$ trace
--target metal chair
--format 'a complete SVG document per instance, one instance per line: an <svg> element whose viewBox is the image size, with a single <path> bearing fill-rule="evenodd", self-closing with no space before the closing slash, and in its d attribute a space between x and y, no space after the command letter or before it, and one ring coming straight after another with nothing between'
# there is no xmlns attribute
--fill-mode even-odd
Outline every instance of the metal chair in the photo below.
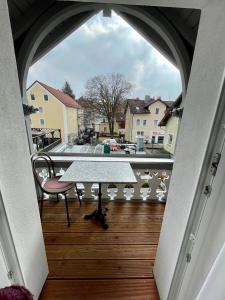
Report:
<svg viewBox="0 0 225 300"><path fill-rule="evenodd" d="M69 212L66 192L73 188L74 188L74 183L62 182L59 181L59 180L61 176L56 176L54 165L53 161L49 155L43 152L38 152L40 153L36 153L31 157L33 172L34 176L37 183L40 188L42 196L41 197L40 216L42 221L43 203L44 197L44 193L49 194L56 195L57 199L58 202L59 200L59 194L63 194L65 198L65 205L67 217L68 226L70 226ZM47 171L47 178L45 178L42 183L41 181L38 172L37 166L37 162L41 163L40 162L40 161L46 165ZM75 185L77 196L81 207L81 202L79 190L77 188L76 183Z"/></svg>

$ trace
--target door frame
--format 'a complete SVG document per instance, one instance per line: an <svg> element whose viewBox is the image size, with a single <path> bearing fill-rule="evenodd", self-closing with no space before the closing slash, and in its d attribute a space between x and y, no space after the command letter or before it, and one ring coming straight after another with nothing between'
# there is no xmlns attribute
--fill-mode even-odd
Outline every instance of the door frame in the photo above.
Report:
<svg viewBox="0 0 225 300"><path fill-rule="evenodd" d="M189 266L189 261L191 258L191 254L197 241L197 240L201 238L198 234L201 222L206 212L206 207L211 194L211 189L214 182L215 176L212 175L211 170L213 159L216 153L221 153L224 146L225 136L225 78L224 80L221 89L219 106L217 108L216 117L214 120L214 124L211 130L210 140L208 144L207 151L198 184L198 189L195 196L191 210L183 241L180 252L169 293L168 300L173 299L179 299L179 294L181 289L187 289L189 283L185 281L185 276L187 269ZM211 211L212 216L214 211Z"/></svg>
<svg viewBox="0 0 225 300"><path fill-rule="evenodd" d="M24 282L16 251L15 247L11 233L4 205L2 198L1 191L0 192L0 260L1 270L4 270L3 272L1 271L1 280L5 279L6 283L9 285L13 284L17 284L24 285ZM1 287L3 287L1 282L0 280Z"/></svg>

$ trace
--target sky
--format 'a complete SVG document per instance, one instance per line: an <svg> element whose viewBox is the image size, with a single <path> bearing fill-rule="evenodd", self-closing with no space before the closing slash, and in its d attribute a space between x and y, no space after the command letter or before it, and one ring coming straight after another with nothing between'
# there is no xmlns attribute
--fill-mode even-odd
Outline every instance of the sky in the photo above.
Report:
<svg viewBox="0 0 225 300"><path fill-rule="evenodd" d="M165 100L175 100L182 90L180 74L178 70L148 42L137 32L120 17L113 12L112 18L104 18L101 12L93 17L44 56L30 68L28 76L27 86L38 80L58 89L62 88L66 80L69 82L77 98L85 94L85 87L87 80L97 75L107 74L114 72L123 74L128 81L132 83L134 87L128 98L137 98L144 99L145 95L158 96Z"/></svg>

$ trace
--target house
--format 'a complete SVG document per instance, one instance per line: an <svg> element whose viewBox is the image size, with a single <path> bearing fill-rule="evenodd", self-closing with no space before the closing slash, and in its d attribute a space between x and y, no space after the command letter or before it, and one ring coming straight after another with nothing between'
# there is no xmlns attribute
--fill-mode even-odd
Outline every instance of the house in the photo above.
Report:
<svg viewBox="0 0 225 300"><path fill-rule="evenodd" d="M180 125L182 109L179 109L182 101L182 95L180 95L177 99L172 105L168 107L164 116L160 122L158 127L162 127L165 128L165 132L164 136L163 147L166 151L174 155L175 151L177 138L179 126Z"/></svg>
<svg viewBox="0 0 225 300"><path fill-rule="evenodd" d="M78 112L78 132L82 131L86 128L92 128L97 129L95 128L96 120L96 113L88 106L88 102L86 101L85 97L81 96L77 101L77 102L80 106L81 107Z"/></svg>
<svg viewBox="0 0 225 300"><path fill-rule="evenodd" d="M116 119L114 123L114 135L119 136L124 135L125 131L125 118L124 113L120 112L122 113L119 112L116 117ZM108 136L110 135L109 126L108 122L107 122L106 118L101 118L101 122L99 124L99 130L100 136Z"/></svg>
<svg viewBox="0 0 225 300"><path fill-rule="evenodd" d="M81 107L80 106L77 101L76 101L68 95L59 90L49 86L39 81L35 81L27 90L26 94L27 96L28 104L33 106L39 109L39 112L31 115L31 128L39 128L60 129L61 131L62 141L67 142L69 136L78 136L78 112Z"/></svg>
<svg viewBox="0 0 225 300"><path fill-rule="evenodd" d="M102 136L110 136L109 125L106 118L107 117L102 116L99 114L94 110L90 106L88 102L85 98L86 97L81 97L78 99L78 103L81 107L81 108L78 112L78 123L79 131L84 129L87 128L94 128L95 132ZM116 115L116 120L114 124L114 131L115 135L124 134L125 126L124 113L124 105L120 105L120 108Z"/></svg>
<svg viewBox="0 0 225 300"><path fill-rule="evenodd" d="M165 114L166 110L173 103L169 101L164 101L159 98L157 99L151 99L146 101L138 99L128 99L125 111L126 116L125 127L125 138L127 141L136 142L136 136L140 135L144 136L145 140L151 143L157 143L162 144L164 139L164 129L158 126L158 124Z"/></svg>
<svg viewBox="0 0 225 300"><path fill-rule="evenodd" d="M0 288L14 284L26 285L37 300L44 285L45 299L61 300L78 298L85 299L118 299L158 299L150 294L157 286L160 300L199 300L224 299L225 291L224 283L225 245L225 200L224 170L225 158L224 136L225 96L224 90L225 48L225 1L189 0L110 0L111 7L107 1L96 0L88 3L72 1L24 1L0 0L0 122L1 132L0 155L0 211L1 215ZM124 221L125 215L120 215L121 209L116 209L116 215L121 217L123 228L135 228L133 219L142 216L139 223L142 229L150 228L146 235L136 229L135 238L141 238L146 244L141 248L131 245L128 252L120 245L120 252L130 255L128 260L116 261L118 249L114 248L115 234L104 233L103 241L108 241L111 245L97 246L98 239L92 247L85 245L82 252L80 245L75 253L65 244L66 236L62 234L64 223L51 224L51 218L43 225L61 249L56 251L53 245L45 248L30 157L31 149L28 138L30 123L29 118L24 117L22 103L26 101L26 80L29 67L37 61L73 30L77 29L86 19L105 9L113 8L142 34L148 40L153 41L156 46L179 70L181 75L184 110L180 126L165 212L161 226L157 224L160 217L155 219L153 226L148 227L151 216L148 220L136 209L132 210L133 216ZM67 238L77 245L77 241L90 242L90 231L76 235L76 224L69 229ZM55 266L65 274L66 280L61 280L54 275L46 282L48 271L46 251L51 254L50 267ZM159 163L163 170L166 159L155 159L147 158L140 161L144 165L150 160L153 177ZM58 261L58 256L68 258L68 252L78 254L83 259L78 269L76 260L67 260L66 265ZM114 249L114 255L108 265L99 264L98 257L108 258L108 248ZM98 280L91 280L94 257ZM137 252L144 259L138 266L135 261ZM144 202L142 212L146 213L147 205L152 211L152 204ZM76 280L81 273L86 276L86 281ZM74 156L65 158L69 165L76 158ZM51 157L56 161L63 161L62 156ZM116 274L116 279L110 280L112 269ZM130 232L124 235L129 245ZM90 248L92 256L84 256ZM54 215L60 219L60 210ZM154 277L148 278L153 269ZM72 271L78 277L71 278ZM136 279L138 271L142 278ZM166 178L162 175L161 182ZM149 66L149 72L154 71ZM122 278L126 273L128 278Z"/></svg>

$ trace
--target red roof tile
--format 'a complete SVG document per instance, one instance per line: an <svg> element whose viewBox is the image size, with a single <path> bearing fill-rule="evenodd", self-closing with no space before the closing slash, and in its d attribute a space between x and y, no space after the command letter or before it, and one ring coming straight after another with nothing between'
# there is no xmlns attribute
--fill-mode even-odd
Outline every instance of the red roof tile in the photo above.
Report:
<svg viewBox="0 0 225 300"><path fill-rule="evenodd" d="M174 102L175 101L165 101L161 99L157 99L151 98L150 100L144 101L146 100L134 99L127 99L127 104L130 108L132 114L149 114L150 112L148 108L149 108L149 106L158 101L159 101L166 105L167 108L172 106Z"/></svg>
<svg viewBox="0 0 225 300"><path fill-rule="evenodd" d="M41 85L47 90L54 96L62 103L66 106L69 107L78 109L82 107L77 103L77 101L73 99L73 98L59 90L51 87L39 81L36 81Z"/></svg>

